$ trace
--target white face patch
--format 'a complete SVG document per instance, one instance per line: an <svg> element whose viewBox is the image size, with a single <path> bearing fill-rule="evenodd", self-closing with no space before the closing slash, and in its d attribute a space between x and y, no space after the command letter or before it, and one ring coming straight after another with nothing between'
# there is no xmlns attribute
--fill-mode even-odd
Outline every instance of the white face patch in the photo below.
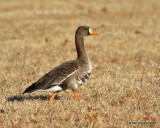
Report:
<svg viewBox="0 0 160 128"><path fill-rule="evenodd" d="M93 29L89 28L89 34L93 31L91 30Z"/></svg>

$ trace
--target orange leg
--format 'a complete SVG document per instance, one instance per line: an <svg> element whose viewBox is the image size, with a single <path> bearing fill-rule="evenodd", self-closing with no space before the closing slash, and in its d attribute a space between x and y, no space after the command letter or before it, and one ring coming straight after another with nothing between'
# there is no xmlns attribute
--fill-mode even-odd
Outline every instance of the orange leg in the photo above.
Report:
<svg viewBox="0 0 160 128"><path fill-rule="evenodd" d="M77 99L80 101L83 100L79 95L78 93L74 93L74 96L78 98Z"/></svg>
<svg viewBox="0 0 160 128"><path fill-rule="evenodd" d="M54 92L51 97L50 99L50 103L54 102L53 101L55 96L56 96L56 92Z"/></svg>

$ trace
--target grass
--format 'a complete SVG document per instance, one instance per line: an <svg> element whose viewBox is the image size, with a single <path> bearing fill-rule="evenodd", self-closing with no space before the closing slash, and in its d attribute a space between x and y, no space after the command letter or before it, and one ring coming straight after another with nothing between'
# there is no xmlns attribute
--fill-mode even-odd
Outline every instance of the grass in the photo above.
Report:
<svg viewBox="0 0 160 128"><path fill-rule="evenodd" d="M97 0L89 1L75 1L71 0L67 1L31 0L26 1L16 0L0 1L0 66L0 104L0 127L7 128L9 127L14 128L36 127L40 128L49 127L60 128L58 127L79 128L87 127L106 128L142 128L160 128L160 42L159 44L160 36L160 5L158 0L151 1L149 0L137 0L133 1L125 0L100 0L97 4ZM22 95L22 92L30 85L53 68L65 61L76 59L76 53L74 43L74 37L75 31L79 25L88 25L100 35L98 36L92 36L85 38L85 44L86 50L91 60L93 66L93 70L90 78L87 83L78 90L79 94L85 101L80 103L75 97L66 95L64 92L60 92L52 104L48 100L52 93L46 92L39 92L28 95ZM148 124L129 124L129 122L157 122L152 125Z"/></svg>

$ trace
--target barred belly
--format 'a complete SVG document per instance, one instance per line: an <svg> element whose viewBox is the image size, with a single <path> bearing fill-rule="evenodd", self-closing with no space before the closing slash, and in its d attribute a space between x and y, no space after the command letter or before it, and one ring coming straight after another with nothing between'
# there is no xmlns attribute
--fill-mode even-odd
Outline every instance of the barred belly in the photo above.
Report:
<svg viewBox="0 0 160 128"><path fill-rule="evenodd" d="M91 73L88 73L82 76L80 76L77 78L77 82L75 83L79 86L82 86L87 80L90 76Z"/></svg>

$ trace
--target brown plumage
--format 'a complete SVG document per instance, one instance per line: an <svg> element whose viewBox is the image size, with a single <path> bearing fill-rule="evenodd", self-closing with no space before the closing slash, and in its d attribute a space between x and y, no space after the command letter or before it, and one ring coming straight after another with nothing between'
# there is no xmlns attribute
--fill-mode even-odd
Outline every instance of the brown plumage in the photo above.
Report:
<svg viewBox="0 0 160 128"><path fill-rule="evenodd" d="M89 77L91 73L92 68L90 60L85 51L84 46L83 37L85 36L94 35L98 35L98 34L92 31L90 27L84 26L80 26L77 30L75 36L75 42L77 53L77 59L75 60L66 62L56 67L49 72L43 76L36 82L34 83L26 89L23 93L30 93L36 91L51 91L53 92L50 102L53 102L53 100L57 92L62 91L66 91L71 90L73 91L75 96L80 100L82 100L82 98L76 92L77 88L85 83L86 81Z"/></svg>

